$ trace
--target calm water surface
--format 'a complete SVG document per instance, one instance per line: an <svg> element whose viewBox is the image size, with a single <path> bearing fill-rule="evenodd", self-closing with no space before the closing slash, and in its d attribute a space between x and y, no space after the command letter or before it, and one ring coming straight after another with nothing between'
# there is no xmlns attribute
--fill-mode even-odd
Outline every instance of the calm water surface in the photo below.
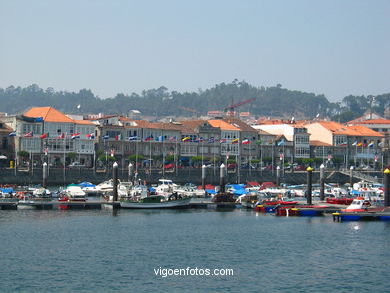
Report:
<svg viewBox="0 0 390 293"><path fill-rule="evenodd" d="M110 211L20 211L0 211L0 292L246 292L389 292L390 268L390 223L380 222L354 222L334 223L331 217L301 218L284 218L271 215L257 215L252 212L241 210L222 212L207 210L169 211L141 211L121 210L115 215ZM154 269L173 268L234 269L234 276L172 276L164 277L155 275Z"/></svg>

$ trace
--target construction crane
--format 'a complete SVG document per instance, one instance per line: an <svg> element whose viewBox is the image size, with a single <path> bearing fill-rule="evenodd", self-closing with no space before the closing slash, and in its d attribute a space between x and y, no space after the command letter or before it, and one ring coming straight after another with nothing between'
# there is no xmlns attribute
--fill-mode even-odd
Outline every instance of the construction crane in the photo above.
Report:
<svg viewBox="0 0 390 293"><path fill-rule="evenodd" d="M194 109L182 106L178 106L176 107L185 111L191 112L192 113L196 116L198 116L198 111Z"/></svg>
<svg viewBox="0 0 390 293"><path fill-rule="evenodd" d="M251 98L235 104L233 104L225 108L224 111L225 111L227 116L232 117L234 116L234 110L235 108L240 106L251 102L257 99L255 98Z"/></svg>

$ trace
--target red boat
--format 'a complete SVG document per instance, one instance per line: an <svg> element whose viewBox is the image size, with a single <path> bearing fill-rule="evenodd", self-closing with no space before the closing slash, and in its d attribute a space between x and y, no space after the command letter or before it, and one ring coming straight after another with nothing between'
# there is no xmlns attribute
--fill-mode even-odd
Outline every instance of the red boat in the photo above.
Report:
<svg viewBox="0 0 390 293"><path fill-rule="evenodd" d="M346 213L366 212L379 212L384 210L384 207L378 206L372 207L370 201L365 199L361 197L357 197L359 198L354 199L352 203L345 209L342 209L341 212Z"/></svg>
<svg viewBox="0 0 390 293"><path fill-rule="evenodd" d="M262 204L267 205L283 205L283 206L287 205L291 206L289 205L295 205L299 202L295 201L291 201L279 200L264 200L262 203Z"/></svg>
<svg viewBox="0 0 390 293"><path fill-rule="evenodd" d="M354 198L348 198L342 197L344 198L328 198L326 199L326 203L333 204L350 205L352 203L353 199Z"/></svg>

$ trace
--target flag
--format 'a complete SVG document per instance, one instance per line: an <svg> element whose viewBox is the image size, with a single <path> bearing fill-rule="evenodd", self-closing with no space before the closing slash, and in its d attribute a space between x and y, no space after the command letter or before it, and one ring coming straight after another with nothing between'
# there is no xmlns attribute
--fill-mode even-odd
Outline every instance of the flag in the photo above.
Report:
<svg viewBox="0 0 390 293"><path fill-rule="evenodd" d="M203 143L204 141L203 137L198 137L200 138L196 138L195 141L195 142L199 143Z"/></svg>
<svg viewBox="0 0 390 293"><path fill-rule="evenodd" d="M226 143L227 142L226 138L222 138L220 141L220 143Z"/></svg>
<svg viewBox="0 0 390 293"><path fill-rule="evenodd" d="M55 138L59 139L64 139L65 137L65 133L63 133Z"/></svg>
<svg viewBox="0 0 390 293"><path fill-rule="evenodd" d="M27 133L23 136L26 137L33 137L33 131L31 131Z"/></svg>
<svg viewBox="0 0 390 293"><path fill-rule="evenodd" d="M377 144L379 145L377 146L382 146L383 144L383 142L381 142Z"/></svg>
<svg viewBox="0 0 390 293"><path fill-rule="evenodd" d="M145 142L151 141L153 138L153 136L149 136L145 138Z"/></svg>
<svg viewBox="0 0 390 293"><path fill-rule="evenodd" d="M43 117L36 117L35 120L35 122L43 122Z"/></svg>
<svg viewBox="0 0 390 293"><path fill-rule="evenodd" d="M240 141L238 140L240 139L236 138L232 140L232 144L236 144Z"/></svg>
<svg viewBox="0 0 390 293"><path fill-rule="evenodd" d="M257 140L256 143L257 144L261 145L262 143L262 141L261 140Z"/></svg>
<svg viewBox="0 0 390 293"><path fill-rule="evenodd" d="M242 145L243 143L245 145L250 143L250 140L249 139L245 139L242 141Z"/></svg>
<svg viewBox="0 0 390 293"><path fill-rule="evenodd" d="M122 134L119 134L115 136L115 140L118 141L122 140Z"/></svg>
<svg viewBox="0 0 390 293"><path fill-rule="evenodd" d="M363 144L364 143L360 142L355 145L358 147L359 147L363 145Z"/></svg>
<svg viewBox="0 0 390 293"><path fill-rule="evenodd" d="M190 141L190 137L184 137L182 140L182 142L185 142Z"/></svg>
<svg viewBox="0 0 390 293"><path fill-rule="evenodd" d="M374 147L374 143L372 141L369 145L368 143L368 147Z"/></svg>
<svg viewBox="0 0 390 293"><path fill-rule="evenodd" d="M208 143L214 143L215 141L214 137L212 137L208 139Z"/></svg>
<svg viewBox="0 0 390 293"><path fill-rule="evenodd" d="M172 142L176 142L176 136L171 136L170 138L169 136L169 141Z"/></svg>
<svg viewBox="0 0 390 293"><path fill-rule="evenodd" d="M103 140L109 139L109 135L107 134L103 136L102 137Z"/></svg>
<svg viewBox="0 0 390 293"><path fill-rule="evenodd" d="M88 134L87 133L86 138L93 139L95 138L95 133L90 133L92 134Z"/></svg>
<svg viewBox="0 0 390 293"><path fill-rule="evenodd" d="M164 141L164 137L163 136L159 136L155 138L155 141L159 142L163 142Z"/></svg>
<svg viewBox="0 0 390 293"><path fill-rule="evenodd" d="M76 133L71 135L71 139L81 138L80 137L80 133Z"/></svg>
<svg viewBox="0 0 390 293"><path fill-rule="evenodd" d="M130 141L138 140L138 137L136 136L131 136L127 139Z"/></svg>
<svg viewBox="0 0 390 293"><path fill-rule="evenodd" d="M358 142L359 141L355 141L352 145L353 146L357 146Z"/></svg>
<svg viewBox="0 0 390 293"><path fill-rule="evenodd" d="M339 146L347 146L347 143L345 142L341 143L340 142Z"/></svg>
<svg viewBox="0 0 390 293"><path fill-rule="evenodd" d="M269 140L269 145L271 145L275 142L273 140Z"/></svg>
<svg viewBox="0 0 390 293"><path fill-rule="evenodd" d="M285 143L285 141L283 140L280 141L276 144L279 146L283 146Z"/></svg>
<svg viewBox="0 0 390 293"><path fill-rule="evenodd" d="M367 147L367 143L365 143L364 142L363 147Z"/></svg>
<svg viewBox="0 0 390 293"><path fill-rule="evenodd" d="M16 136L16 131L14 131L10 133L7 135L10 137Z"/></svg>
<svg viewBox="0 0 390 293"><path fill-rule="evenodd" d="M47 133L45 133L41 135L40 138L43 139L47 138Z"/></svg>

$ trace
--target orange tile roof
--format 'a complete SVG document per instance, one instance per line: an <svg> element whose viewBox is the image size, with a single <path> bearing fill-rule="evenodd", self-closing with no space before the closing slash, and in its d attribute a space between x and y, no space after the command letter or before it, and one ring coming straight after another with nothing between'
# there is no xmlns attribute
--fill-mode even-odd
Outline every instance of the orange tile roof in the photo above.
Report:
<svg viewBox="0 0 390 293"><path fill-rule="evenodd" d="M328 130L337 135L355 136L359 136L363 135L361 133L341 124L337 122L331 121L319 121L318 123Z"/></svg>
<svg viewBox="0 0 390 293"><path fill-rule="evenodd" d="M38 117L42 117L45 122L55 122L70 123L74 123L75 121L68 117L64 114L52 107L33 107L23 114L26 115L24 116L36 118Z"/></svg>
<svg viewBox="0 0 390 293"><path fill-rule="evenodd" d="M74 123L78 124L87 125L95 125L92 121L88 120L74 120Z"/></svg>
<svg viewBox="0 0 390 293"><path fill-rule="evenodd" d="M214 127L219 127L221 130L226 131L240 131L240 129L222 120L215 119L217 120L208 120L209 123Z"/></svg>
<svg viewBox="0 0 390 293"><path fill-rule="evenodd" d="M354 125L352 126L347 126L348 129L352 129L352 130L357 132L360 133L360 136L378 137L383 137L385 136L365 126L361 125Z"/></svg>
<svg viewBox="0 0 390 293"><path fill-rule="evenodd" d="M359 124L390 124L390 119L370 119L372 120L358 121L355 122L351 121L347 123L354 122L352 123Z"/></svg>
<svg viewBox="0 0 390 293"><path fill-rule="evenodd" d="M257 132L257 130L253 128L249 125L241 120L241 119L233 117L228 117L230 118L225 118L222 120L232 125L233 126L238 128L243 131L252 132Z"/></svg>
<svg viewBox="0 0 390 293"><path fill-rule="evenodd" d="M315 140L310 140L309 142L310 146L324 146L331 147L332 145L321 141Z"/></svg>

